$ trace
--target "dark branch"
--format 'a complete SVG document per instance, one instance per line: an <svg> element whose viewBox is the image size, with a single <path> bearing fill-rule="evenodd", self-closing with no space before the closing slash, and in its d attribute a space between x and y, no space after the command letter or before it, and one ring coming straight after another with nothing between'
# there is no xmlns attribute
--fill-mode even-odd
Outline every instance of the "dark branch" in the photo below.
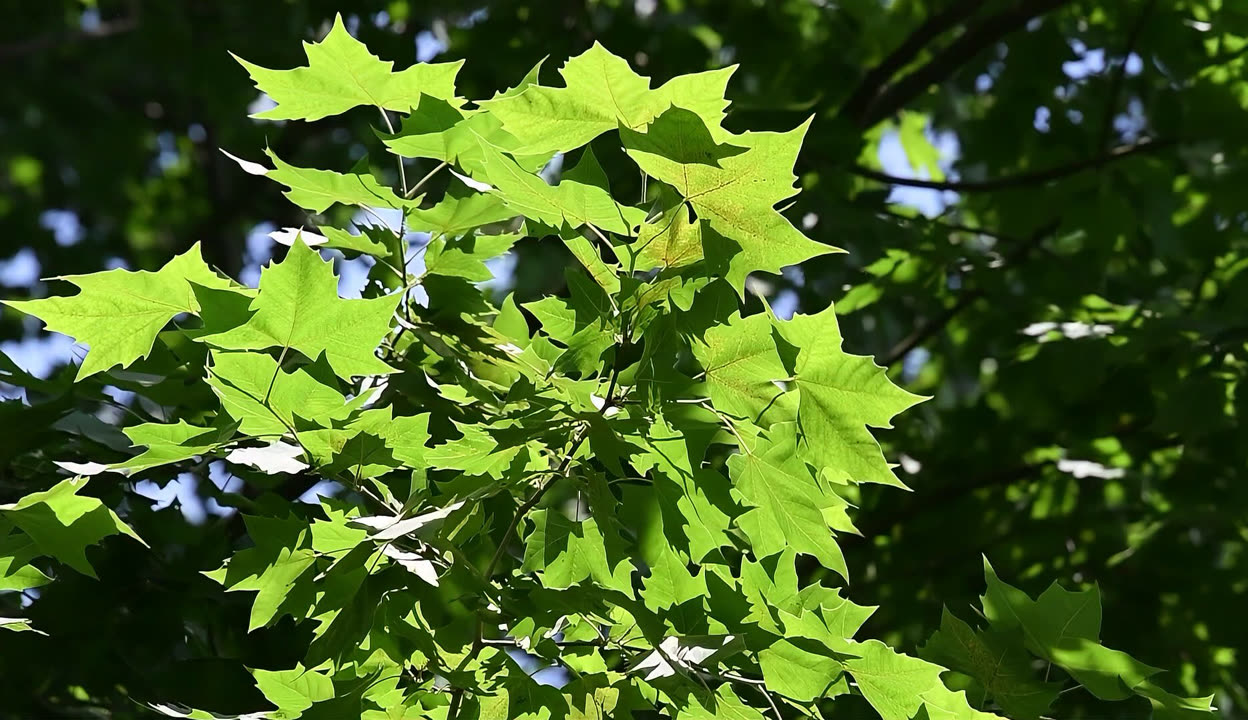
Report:
<svg viewBox="0 0 1248 720"><path fill-rule="evenodd" d="M988 192L1035 185L1071 176L1087 170L1097 168L1110 161L1141 153L1158 151L1175 145L1177 141L1173 139L1161 139L1118 147L1095 157L1082 160L1067 165L982 181L935 181L895 176L858 165L849 168L851 173L866 178L894 185L960 192Z"/></svg>
<svg viewBox="0 0 1248 720"><path fill-rule="evenodd" d="M946 79L983 50L1007 35L1026 25L1032 19L1047 13L1072 0L1024 0L1012 8L987 18L979 24L972 27L933 57L930 61L891 85L882 88L859 113L851 118L861 128L868 128L893 115L934 84Z"/></svg>
<svg viewBox="0 0 1248 720"><path fill-rule="evenodd" d="M922 323L892 348L881 360L884 366L891 366L906 356L909 352L941 331L958 315L976 301L984 297L987 292L981 287L964 291L955 303L932 320ZM1009 267L1018 263L1024 259L1051 234L1056 231L1060 221L1052 221L1034 232L1026 241L1011 250L1005 258L1004 267Z"/></svg>
<svg viewBox="0 0 1248 720"><path fill-rule="evenodd" d="M24 42L0 46L0 58L16 58L50 49L84 39L97 39L130 32L136 29L139 24L137 19L132 16L111 21L102 22L96 27L68 32L43 35Z"/></svg>
<svg viewBox="0 0 1248 720"><path fill-rule="evenodd" d="M941 12L932 14L901 43L896 49L865 74L855 89L841 107L839 114L843 117L856 118L870 107L891 78L909 63L938 36L948 31L976 13L984 5L984 0L960 0Z"/></svg>

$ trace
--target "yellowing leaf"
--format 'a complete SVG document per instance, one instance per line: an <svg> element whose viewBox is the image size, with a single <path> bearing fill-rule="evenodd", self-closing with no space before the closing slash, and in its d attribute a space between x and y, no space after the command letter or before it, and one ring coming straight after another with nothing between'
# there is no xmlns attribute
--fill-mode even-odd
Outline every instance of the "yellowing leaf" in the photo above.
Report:
<svg viewBox="0 0 1248 720"><path fill-rule="evenodd" d="M740 247L739 252L718 251L727 264L726 278L741 293L748 273L759 271L778 273L780 269L838 249L808 239L774 208L776 204L794 195L792 168L810 121L787 133L753 132L740 135L723 134L724 142L745 152L718 158L717 163L687 162L691 154L686 144L704 143L709 134L689 135L687 113L668 112L656 119L644 133L620 130L627 153L647 174L672 186L712 228Z"/></svg>

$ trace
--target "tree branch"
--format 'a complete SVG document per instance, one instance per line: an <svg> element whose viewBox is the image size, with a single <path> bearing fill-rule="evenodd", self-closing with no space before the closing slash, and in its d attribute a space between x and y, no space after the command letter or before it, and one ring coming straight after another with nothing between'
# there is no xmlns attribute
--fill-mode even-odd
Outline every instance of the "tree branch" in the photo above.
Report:
<svg viewBox="0 0 1248 720"><path fill-rule="evenodd" d="M882 365L889 367L905 357L909 352L941 331L958 315L973 303L986 295L986 291L981 287L964 291L952 307L948 308L935 318L921 324L892 348L882 359ZM1018 263L1058 228L1059 221L1055 220L1036 230L1026 241L1014 248L1005 258L1004 266L1008 267Z"/></svg>
<svg viewBox="0 0 1248 720"><path fill-rule="evenodd" d="M946 79L983 50L1005 36L1024 26L1034 18L1047 13L1072 0L1023 0L1010 9L987 18L979 24L969 29L936 55L929 62L892 84L882 88L852 120L861 128L869 128L894 114L931 86Z"/></svg>
<svg viewBox="0 0 1248 720"><path fill-rule="evenodd" d="M959 192L990 192L1040 184L1074 175L1087 170L1099 168L1106 163L1140 153L1155 152L1176 145L1176 139L1160 139L1117 147L1097 156L1061 166L982 181L936 181L894 176L859 165L852 166L849 170L854 175L893 185Z"/></svg>
<svg viewBox="0 0 1248 720"><path fill-rule="evenodd" d="M24 42L0 46L0 58L16 58L46 50L83 39L97 39L130 32L138 28L139 24L136 17L124 17L116 20L105 21L90 29L83 29L61 33L46 34Z"/></svg>
<svg viewBox="0 0 1248 720"><path fill-rule="evenodd" d="M890 79L910 62L934 39L976 13L984 5L984 0L960 0L943 11L931 15L904 40L897 48L863 76L860 82L840 108L839 115L843 117L856 118L863 114L875 101Z"/></svg>

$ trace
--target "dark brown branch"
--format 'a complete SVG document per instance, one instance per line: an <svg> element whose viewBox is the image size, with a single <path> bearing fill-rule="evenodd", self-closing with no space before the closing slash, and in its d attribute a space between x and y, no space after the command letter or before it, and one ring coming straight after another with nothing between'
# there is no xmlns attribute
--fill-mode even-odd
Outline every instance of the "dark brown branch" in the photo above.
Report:
<svg viewBox="0 0 1248 720"><path fill-rule="evenodd" d="M50 49L83 39L97 39L130 32L136 29L139 24L137 18L128 17L110 21L102 22L97 26L89 30L85 29L62 33L46 34L24 42L0 46L0 59L16 58Z"/></svg>
<svg viewBox="0 0 1248 720"><path fill-rule="evenodd" d="M1025 25L1031 20L1066 4L1072 0L1023 0L1010 9L987 18L982 22L970 28L925 64L893 84L882 88L859 113L851 118L860 128L868 128L893 115L934 84L942 82L986 48Z"/></svg>
<svg viewBox="0 0 1248 720"><path fill-rule="evenodd" d="M938 36L948 31L976 13L984 5L984 0L960 0L943 11L931 15L918 27L895 49L877 65L866 73L840 109L839 114L843 117L856 118L872 105L880 92L886 87L889 80L909 63Z"/></svg>
<svg viewBox="0 0 1248 720"><path fill-rule="evenodd" d="M959 192L988 192L1035 185L1071 176L1090 169L1098 168L1108 162L1141 153L1158 151L1175 145L1177 141L1172 139L1146 141L1131 145L1120 146L1100 155L1061 166L982 181L935 181L895 176L858 165L851 167L849 172L862 177L893 185Z"/></svg>
<svg viewBox="0 0 1248 720"><path fill-rule="evenodd" d="M941 331L958 315L973 303L987 295L982 286L964 291L955 303L932 320L922 323L898 343L882 358L881 363L886 367L894 364L906 356L909 352ZM1004 259L1004 266L1008 268L1022 261L1041 243L1057 229L1060 221L1053 221L1033 232L1028 239L1011 250Z"/></svg>

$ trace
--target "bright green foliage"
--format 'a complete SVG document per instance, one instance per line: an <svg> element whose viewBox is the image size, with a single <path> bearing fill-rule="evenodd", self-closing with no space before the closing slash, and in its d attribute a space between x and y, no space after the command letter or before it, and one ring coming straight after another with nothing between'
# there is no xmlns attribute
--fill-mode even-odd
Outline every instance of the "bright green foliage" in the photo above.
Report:
<svg viewBox="0 0 1248 720"><path fill-rule="evenodd" d="M811 241L773 207L794 194L792 168L810 121L786 133L748 133L738 136L725 136L725 152L713 146L712 134L703 127L701 133L691 132L690 114L671 110L656 118L644 132L620 131L627 153L647 174L672 186L710 226L739 247L728 250L718 246L714 254L707 252L708 259L727 261L726 277L741 293L747 274L757 271L777 272L782 268L837 249Z"/></svg>
<svg viewBox="0 0 1248 720"><path fill-rule="evenodd" d="M1105 647L1099 640L1102 619L1100 593L1096 587L1076 592L1067 591L1054 583L1036 599L1000 580L986 558L984 562L987 588L982 600L986 629L975 629L945 610L941 628L920 651L922 655L972 679L970 693L985 702L992 699L1013 718L1035 718L1051 715L1050 706L1056 701L1061 685L1049 681L1049 673L1038 671L1031 657L1037 657L1064 672L1091 694L1102 700L1123 700L1136 695L1149 699L1157 718L1194 718L1210 711L1212 698L1181 698L1162 689L1149 679L1161 672L1120 651Z"/></svg>
<svg viewBox="0 0 1248 720"><path fill-rule="evenodd" d="M298 350L311 360L324 355L329 364L340 377L347 379L354 375L384 374L392 371L385 363L376 358L373 351L390 326L390 318L400 297L396 296L357 300L340 300L337 294L337 284L330 265L300 241L296 241L286 259L265 269L261 277L259 291L250 308L254 313L245 323L227 331L198 338L202 342L227 350L253 350L274 347Z"/></svg>
<svg viewBox="0 0 1248 720"><path fill-rule="evenodd" d="M433 64L420 63L399 72L392 72L392 62L385 62L368 52L367 48L348 33L339 14L327 36L320 43L304 43L309 66L290 70L271 70L241 60L260 90L267 93L278 105L255 116L270 120L296 119L315 120L342 113L356 106L367 105L398 111L408 111L421 93L448 100L454 100L454 82L462 62Z"/></svg>
<svg viewBox="0 0 1248 720"><path fill-rule="evenodd" d="M275 164L275 169L268 171L265 176L290 188L285 194L292 202L314 213L321 213L337 203L354 206L400 208L408 204L389 188L379 184L375 178L368 174L350 173L344 174L331 171L295 167L283 161L270 149L265 152Z"/></svg>
<svg viewBox="0 0 1248 720"><path fill-rule="evenodd" d="M95 573L85 555L85 549L111 535L124 534L142 542L138 535L110 509L97 498L78 494L87 483L87 478L65 479L48 490L27 495L16 503L0 506L0 528L6 532L4 539L6 573L9 577L26 568L34 557L46 555L88 576L95 577ZM42 572L26 572L23 589L44 584Z"/></svg>
<svg viewBox="0 0 1248 720"><path fill-rule="evenodd" d="M81 292L74 296L22 302L4 301L7 305L43 319L49 329L64 333L89 346L90 350L78 370L79 380L119 365L125 367L149 353L158 334L177 314L198 313L200 308L194 290L195 285L218 289L230 289L234 285L212 271L203 261L197 244L191 250L170 260L161 270L132 272L120 268L100 273L62 277L80 288Z"/></svg>
<svg viewBox="0 0 1248 720"><path fill-rule="evenodd" d="M186 652L234 671L231 715L252 718L762 718L829 717L846 695L886 720L982 720L1002 714L1032 720L1047 711L1057 683L1027 676L1029 651L1104 700L1147 697L1162 714L1206 710L1151 683L1156 670L1100 645L1099 596L1051 589L1036 602L989 574L982 632L949 616L920 659L858 633L875 609L850 600L849 580L863 573L841 550L868 484L900 485L873 434L922 398L898 388L870 358L846 354L833 309L783 320L745 294L750 273L771 273L834 251L799 232L776 205L795 195L793 168L810 121L788 132L728 132L723 126L729 69L676 77L657 88L598 44L563 67L566 88L541 86L536 68L517 87L463 110L452 83L459 66L418 66L395 73L347 34L340 20L297 71L248 70L279 105L262 118L316 119L361 105L412 115L382 138L396 154L446 162L456 175L385 186L361 164L352 174L292 167L270 152L277 169L266 172L298 207L321 214L338 205L398 210L400 227L357 236L317 218L330 247L372 257L362 299L342 299L331 264L301 238L247 290L216 276L195 254L178 257L158 273L76 276L82 295L16 304L93 347L78 378L132 364L108 379L162 408L159 418L120 419L122 435L95 417L58 425L95 464L52 464L85 472L108 468L165 481L185 473L236 472L238 484L212 483L216 503L242 516L209 526L217 554L179 581L201 594L187 624L224 606L230 644L188 635ZM28 590L67 582L47 558L92 575L83 549L113 534L134 534L118 512L155 524L167 518L132 508L128 489L98 481L101 497L78 495L87 480L75 477L0 509L0 589ZM563 283L501 299L487 286L491 261L523 245L547 248L559 262ZM221 696L146 697L141 686L134 697L165 713L200 718L221 710ZM626 199L599 158L634 164L647 178L642 196ZM422 274L411 275L408 230L427 232ZM245 652L252 640L281 650L260 662ZM534 680L531 662L560 675L557 688ZM554 152L569 153L566 170L537 171ZM197 550L190 542L150 549L154 558ZM8 629L29 628L24 618L3 618Z"/></svg>
<svg viewBox="0 0 1248 720"><path fill-rule="evenodd" d="M564 88L533 86L520 93L483 102L482 107L501 121L504 128L522 143L521 152L532 154L568 151L585 145L598 136L619 127L639 129L675 104L696 113L709 127L718 128L726 107L725 88L734 68L677 77L656 89L650 89L650 80L635 73L625 60L612 54L596 42L589 50L569 60L560 71L566 83Z"/></svg>

